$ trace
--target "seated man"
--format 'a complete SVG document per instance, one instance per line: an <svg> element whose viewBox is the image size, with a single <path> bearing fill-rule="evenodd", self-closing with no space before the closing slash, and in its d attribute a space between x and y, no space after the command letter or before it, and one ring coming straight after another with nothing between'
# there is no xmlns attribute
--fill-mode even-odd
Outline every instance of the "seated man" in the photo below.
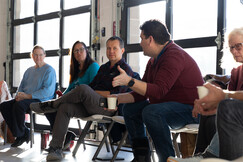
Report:
<svg viewBox="0 0 243 162"><path fill-rule="evenodd" d="M104 98L111 94L115 94L127 91L128 87L124 86L112 87L112 79L120 74L117 68L118 66L125 70L128 75L132 77L133 72L128 64L121 58L125 50L124 47L124 43L122 39L115 36L108 39L106 43L106 51L109 61L105 64L101 66L97 74L94 79L89 86L84 84L80 85L74 89L58 99L53 101L41 103L36 103L31 105L31 110L38 112L57 111L57 115L55 121L53 129L53 137L50 143L50 151L47 157L47 160L59 160L63 158L62 151L63 143L70 119L72 117L85 117L96 114L99 114L111 116L114 114L114 111L109 111L105 110L101 102Z"/></svg>
<svg viewBox="0 0 243 162"><path fill-rule="evenodd" d="M113 79L113 86L118 86L125 85L130 87L134 91L130 93L118 94L118 103L127 103L123 109L123 112L126 125L132 141L133 152L135 157L134 161L139 162L150 161L150 152L148 142L146 137L144 123L153 141L160 162L165 162L169 156L174 156L174 151L170 135L170 128L179 128L191 123L198 123L198 118L192 118L192 112L194 101L198 96L196 87L203 84L203 79L196 63L183 49L170 40L170 35L165 25L158 21L154 20L150 20L145 22L140 28L141 45L145 55L151 57L147 65L142 81L130 78L123 69L118 68L121 74Z"/></svg>
<svg viewBox="0 0 243 162"><path fill-rule="evenodd" d="M15 141L10 147L17 147L21 145L25 142L29 142L30 137L29 134L29 130L25 124L25 115L30 109L29 105L34 102L38 102L53 99L55 91L56 79L56 74L54 69L49 65L44 62L46 54L44 49L40 46L34 46L34 47L31 53L32 58L35 63L35 65L31 67L26 70L17 91L17 95L14 99L4 102L0 104L0 110L6 122L14 137L17 137Z"/></svg>

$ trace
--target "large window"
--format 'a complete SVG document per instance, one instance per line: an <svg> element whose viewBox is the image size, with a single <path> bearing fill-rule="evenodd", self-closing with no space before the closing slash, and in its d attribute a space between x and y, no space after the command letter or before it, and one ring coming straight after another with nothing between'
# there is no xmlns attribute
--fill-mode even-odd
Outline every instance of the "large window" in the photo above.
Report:
<svg viewBox="0 0 243 162"><path fill-rule="evenodd" d="M223 16L225 13L225 2L220 0L166 0L141 0L143 1L136 0L132 1L126 0L124 3L125 9L122 10L122 36L126 42L127 59L130 65L143 77L145 67L148 59L147 57L143 55L142 49L139 44L140 40L139 36L140 32L139 28L142 23L150 19L159 19L167 25L168 29L172 36L172 39L189 53L197 63L201 71L203 76L210 73L215 74L215 73L219 74L224 73L220 66L222 54L222 38L216 44L215 40L223 37L225 26L225 17ZM237 1L239 5L241 1ZM231 4L231 1L227 2Z"/></svg>
<svg viewBox="0 0 243 162"><path fill-rule="evenodd" d="M10 80L10 87L12 88L12 92L16 91L16 90L19 85L25 71L29 67L34 65L33 61L30 57L30 53L34 45L37 44L43 46L46 51L47 55L45 62L52 66L56 70L57 80L62 91L68 86L69 76L70 57L68 54L69 48L71 48L74 42L78 40L85 42L87 46L90 46L90 26L91 0L17 0L13 0L11 6L11 20L12 24L11 29L11 56L10 73L11 71ZM46 119L37 117L37 122L42 123Z"/></svg>

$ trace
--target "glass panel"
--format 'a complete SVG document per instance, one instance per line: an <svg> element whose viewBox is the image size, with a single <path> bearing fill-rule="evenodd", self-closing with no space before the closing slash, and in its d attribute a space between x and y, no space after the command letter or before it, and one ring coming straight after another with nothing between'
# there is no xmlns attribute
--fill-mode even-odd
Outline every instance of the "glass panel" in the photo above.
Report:
<svg viewBox="0 0 243 162"><path fill-rule="evenodd" d="M62 67L63 65L62 70L62 76L63 76L62 80L62 84L64 88L67 88L69 84L69 78L70 66L70 62L71 56L69 55L65 55L64 57L63 55L63 60Z"/></svg>
<svg viewBox="0 0 243 162"><path fill-rule="evenodd" d="M134 71L139 73L141 78L143 77L147 63L150 58L151 57L145 56L144 56L143 52L138 52L134 53L128 53L127 56L128 63L131 67L133 70Z"/></svg>
<svg viewBox="0 0 243 162"><path fill-rule="evenodd" d="M74 42L75 42L78 40L82 41L87 45L85 46L89 46L90 30L90 13L85 13L83 14L82 14L71 16L64 17L64 43L63 47L66 48L71 48Z"/></svg>
<svg viewBox="0 0 243 162"><path fill-rule="evenodd" d="M14 87L18 87L21 81L25 71L30 67L35 65L34 61L30 58L26 59L16 60L13 60L13 85Z"/></svg>
<svg viewBox="0 0 243 162"><path fill-rule="evenodd" d="M34 27L33 23L31 23L29 24L22 25L16 26L14 28L14 48L13 46L14 53L30 52L31 51L33 47L34 33Z"/></svg>
<svg viewBox="0 0 243 162"><path fill-rule="evenodd" d="M195 60L199 67L201 71L203 77L204 76L207 74L216 74L216 54L217 48L215 47L205 47L201 48L188 48L184 50Z"/></svg>
<svg viewBox="0 0 243 162"><path fill-rule="evenodd" d="M173 39L175 40L179 39L192 38L200 37L215 36L217 35L217 0L174 0L173 3Z"/></svg>
<svg viewBox="0 0 243 162"><path fill-rule="evenodd" d="M56 72L56 78L58 83L59 81L59 57L57 56L53 57L47 57L45 58L45 62L50 65L54 68Z"/></svg>
<svg viewBox="0 0 243 162"><path fill-rule="evenodd" d="M18 0L14 1L15 3L14 18L16 19L20 19L22 18L34 16L34 0ZM27 8L29 9L26 9Z"/></svg>
<svg viewBox="0 0 243 162"><path fill-rule="evenodd" d="M165 22L166 5L166 1L161 1L159 2L155 2L147 4L141 5L134 7L129 8L128 11L129 15L128 20L129 20L128 24L128 31L127 35L128 39L128 44L139 43L140 39L140 32L139 27L146 21L152 19L157 19L163 21L161 22Z"/></svg>
<svg viewBox="0 0 243 162"><path fill-rule="evenodd" d="M243 21L242 16L239 15L243 15L243 1L237 0L227 0L227 2L226 7L227 5L226 11L227 9L226 14L226 21L227 31L231 31L234 28L239 27L243 27Z"/></svg>
<svg viewBox="0 0 243 162"><path fill-rule="evenodd" d="M60 10L60 0L38 0L38 11L37 9L38 13L37 14L39 15L48 13L58 11Z"/></svg>
<svg viewBox="0 0 243 162"><path fill-rule="evenodd" d="M59 19L50 19L52 20L41 21L37 23L38 27L36 28L38 29L37 34L37 43L42 46L43 46L45 50L58 49L59 49Z"/></svg>
<svg viewBox="0 0 243 162"><path fill-rule="evenodd" d="M20 83L25 71L30 67L35 65L34 61L30 58L27 59L13 60L13 85L14 87L18 87ZM60 81L58 80L59 76L59 58L58 56L56 57L47 57L45 58L45 62L53 67L56 71L57 81Z"/></svg>
<svg viewBox="0 0 243 162"><path fill-rule="evenodd" d="M91 4L91 0L65 0L64 3L64 9L68 9L82 6L89 5Z"/></svg>

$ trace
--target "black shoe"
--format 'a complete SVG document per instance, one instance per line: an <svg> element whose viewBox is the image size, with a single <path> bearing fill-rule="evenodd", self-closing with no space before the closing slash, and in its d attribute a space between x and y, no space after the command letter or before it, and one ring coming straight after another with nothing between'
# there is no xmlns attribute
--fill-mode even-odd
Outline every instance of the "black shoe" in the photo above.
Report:
<svg viewBox="0 0 243 162"><path fill-rule="evenodd" d="M50 113L55 112L58 110L52 107L52 101L48 101L46 102L35 102L30 104L30 109L35 112L38 113Z"/></svg>
<svg viewBox="0 0 243 162"><path fill-rule="evenodd" d="M10 145L12 146L10 147L17 147L21 145L25 142L28 143L30 139L30 134L28 129L26 127L25 134L25 135L21 137L17 137L14 143Z"/></svg>
<svg viewBox="0 0 243 162"><path fill-rule="evenodd" d="M75 139L76 135L74 132L70 131L68 131L66 135L65 141L64 144L63 150L67 150L69 147L71 143L71 141Z"/></svg>

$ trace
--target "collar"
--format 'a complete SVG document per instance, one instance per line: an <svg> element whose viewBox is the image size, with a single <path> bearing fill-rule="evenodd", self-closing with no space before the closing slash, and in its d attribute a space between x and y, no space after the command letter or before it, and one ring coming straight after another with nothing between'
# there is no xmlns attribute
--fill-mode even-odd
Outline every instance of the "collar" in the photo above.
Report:
<svg viewBox="0 0 243 162"><path fill-rule="evenodd" d="M157 65L156 64L161 56L165 51L166 47L173 41L171 39L163 48L161 52L159 54L155 60L154 58L154 62L153 65Z"/></svg>

